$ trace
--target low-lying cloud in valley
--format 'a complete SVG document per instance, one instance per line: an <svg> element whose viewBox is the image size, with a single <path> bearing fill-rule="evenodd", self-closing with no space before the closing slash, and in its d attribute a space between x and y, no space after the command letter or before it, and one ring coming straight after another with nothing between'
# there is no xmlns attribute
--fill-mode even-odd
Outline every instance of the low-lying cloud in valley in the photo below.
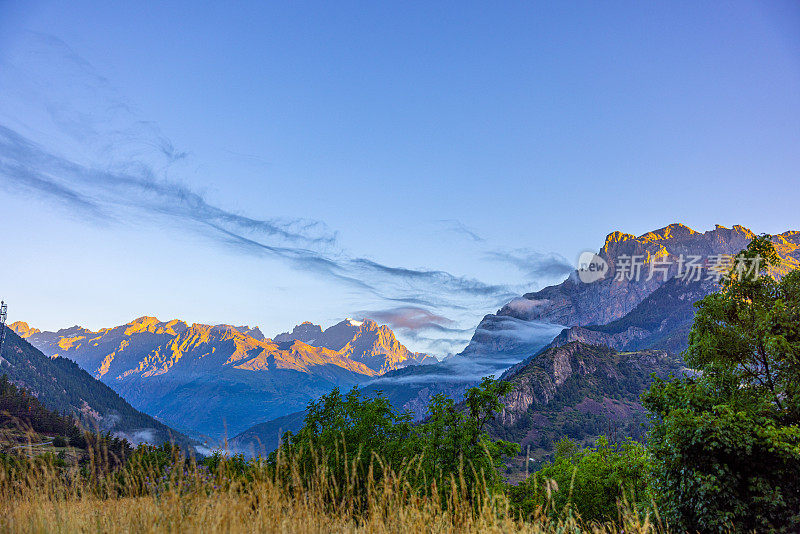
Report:
<svg viewBox="0 0 800 534"><path fill-rule="evenodd" d="M154 429L142 429L128 432L119 431L113 433L114 436L118 438L125 439L133 445L137 446L141 444L156 444L158 441Z"/></svg>

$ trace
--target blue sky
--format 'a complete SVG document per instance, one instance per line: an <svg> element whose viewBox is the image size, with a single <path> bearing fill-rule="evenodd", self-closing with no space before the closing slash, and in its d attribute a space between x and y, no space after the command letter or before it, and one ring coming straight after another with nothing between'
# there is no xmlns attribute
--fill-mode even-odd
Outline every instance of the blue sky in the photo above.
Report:
<svg viewBox="0 0 800 534"><path fill-rule="evenodd" d="M10 317L45 329L80 324L94 328L115 325L144 314L197 322L259 325L270 336L306 319L328 325L346 316L377 315L393 323L410 347L442 353L458 349L478 320L514 295L557 281L581 251L597 249L613 229L639 234L680 221L698 230L739 223L761 233L800 229L797 213L800 163L800 7L794 2L352 3L171 3L167 6L79 2L0 2L0 204L3 214L1 296L10 302Z"/></svg>

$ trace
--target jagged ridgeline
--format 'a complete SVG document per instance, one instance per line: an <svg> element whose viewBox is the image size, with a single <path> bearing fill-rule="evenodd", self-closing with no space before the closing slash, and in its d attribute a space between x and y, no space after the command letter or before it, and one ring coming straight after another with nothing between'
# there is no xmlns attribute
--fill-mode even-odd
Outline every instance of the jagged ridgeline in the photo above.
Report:
<svg viewBox="0 0 800 534"><path fill-rule="evenodd" d="M225 325L188 324L180 320L160 321L154 317L141 317L124 325L93 331L77 326L53 332L41 331L22 322L11 324L14 330L48 356L68 358L119 393L136 408L161 419L174 428L194 435L210 437L213 442L232 436L254 424L304 408L307 403L338 386L346 388L392 370L437 361L426 354L412 352L400 343L389 328L369 320L344 320L324 330L318 325L305 323L269 339L256 327Z"/></svg>
<svg viewBox="0 0 800 534"><path fill-rule="evenodd" d="M94 378L72 361L65 358L49 358L15 333L6 328L6 335L0 356L0 375L6 375L10 383L28 390L43 406L60 414L77 418L86 429L92 431L110 432L134 443L145 441L153 443L173 442L186 447L191 445L191 440L151 417L136 410L109 387Z"/></svg>
<svg viewBox="0 0 800 534"><path fill-rule="evenodd" d="M609 234L597 255L609 264L609 272L603 280L584 284L575 272L561 284L550 286L512 300L495 313L484 317L465 351L465 356L525 352L532 353L542 347L533 347L521 333L526 325L541 323L556 324L565 327L585 327L591 325L614 325L615 333L621 333L630 326L640 327L652 332L660 327L658 321L688 302L690 312L692 302L719 288L716 283L705 281L710 272L702 270L701 283L689 287L673 285L658 295L655 291L678 276L681 257L696 256L705 261L717 255L733 255L744 249L757 234L742 226L724 227L718 225L714 230L698 232L681 224L672 225L637 236L617 231ZM800 266L800 231L787 231L771 239L782 262L774 275L781 275ZM642 257L641 277L618 277L616 269L621 265L620 258L627 257ZM627 323L617 321L629 315L651 295L658 299L658 305L639 309L637 314L628 316ZM667 266L666 277L659 272L650 277L649 269L656 259ZM611 333L611 329L595 329ZM673 300L668 292L679 297ZM664 304L669 308L659 310Z"/></svg>
<svg viewBox="0 0 800 534"><path fill-rule="evenodd" d="M556 339L556 345L571 341L605 345L621 350L661 349L677 355L687 346L688 335L695 313L694 303L719 288L715 280L708 280L709 272L703 268L700 280L677 276L681 257L695 256L704 261L718 255L732 255L747 247L756 234L743 226L719 227L700 233L679 223L637 236L617 231L609 234L596 254L608 262L610 269L605 279L585 284L574 271L564 282L513 299L493 314L486 315L477 327L468 345L461 353L437 366L401 369L387 373L366 388L373 391L382 390L398 408L410 410L421 418L432 395L440 393L460 399L467 387L474 385L479 377L492 374L498 376L512 366L531 357ZM773 274L780 275L800 266L800 231L787 231L772 237L774 248L783 261ZM641 276L617 279L616 270L624 256L642 258ZM650 263L657 259L667 265L666 278L661 274L649 276Z"/></svg>

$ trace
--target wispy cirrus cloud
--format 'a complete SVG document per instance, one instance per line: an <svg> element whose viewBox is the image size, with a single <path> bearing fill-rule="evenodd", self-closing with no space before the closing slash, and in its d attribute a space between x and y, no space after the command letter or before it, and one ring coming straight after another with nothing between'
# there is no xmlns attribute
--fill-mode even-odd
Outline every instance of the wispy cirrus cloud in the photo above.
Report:
<svg viewBox="0 0 800 534"><path fill-rule="evenodd" d="M338 245L337 235L322 222L308 218L260 218L225 209L194 188L171 177L174 163L189 157L189 153L178 149L149 122L139 121L101 133L95 121L87 119L85 113L63 112L64 106L44 105L56 118L53 122L72 137L83 140L82 148L90 147L86 152L103 154L103 161L86 156L83 151L74 157L67 156L7 125L0 124L0 183L16 193L54 200L87 221L102 224L112 224L134 213L147 220L153 217L181 229L189 229L241 252L267 256L287 262L297 269L320 274L389 302L425 306L441 306L458 309L476 305L477 298L483 306L502 302L516 293L512 288L455 275L439 270L414 269L383 264L370 258L350 255ZM128 114L133 106L110 103L102 108ZM107 84L101 76L86 76L89 83ZM74 61L82 72L89 68L84 62ZM119 117L115 114L108 124L119 124Z"/></svg>
<svg viewBox="0 0 800 534"><path fill-rule="evenodd" d="M31 192L55 198L94 219L112 219L117 207L131 207L177 219L204 224L214 228L224 228L230 231L248 231L289 241L311 244L333 244L336 237L321 222L302 219L259 219L231 212L209 203L202 195L185 185L158 177L154 169L144 163L134 161L116 162L116 167L100 168L86 166L53 153L17 132L0 123L0 171L7 185L21 192Z"/></svg>
<svg viewBox="0 0 800 534"><path fill-rule="evenodd" d="M509 264L515 267L528 278L534 280L541 278L556 278L570 274L576 267L559 254L545 253L523 248L509 250L494 250L486 253L486 258L493 261Z"/></svg>
<svg viewBox="0 0 800 534"><path fill-rule="evenodd" d="M16 97L19 102L0 104L0 186L21 196L52 201L90 224L106 225L125 224L130 219L169 226L178 231L191 231L238 252L271 258L346 286L388 305L385 309L370 311L371 316L404 331L407 336L431 347L452 349L469 337L475 318L462 328L465 316L495 309L530 287L526 285L495 284L441 270L390 265L342 249L336 232L314 217L274 217L242 213L226 208L217 196L192 187L183 171L192 157L191 151L176 147L154 122L141 119L134 105L119 95L110 82L63 42L50 36L32 35L33 45L24 65L0 65L28 85L3 92ZM25 68L47 56L51 56L37 72L51 73L50 65L58 65L58 82L72 84L67 99L51 80L36 80ZM440 220L448 229L480 244L486 240L457 219ZM538 266L528 265L528 274L533 276L537 267L550 274L553 265L544 261ZM496 261L523 261L519 258L491 253ZM26 113L39 120L35 127L29 127ZM49 123L51 129L43 132L41 124Z"/></svg>
<svg viewBox="0 0 800 534"><path fill-rule="evenodd" d="M423 330L430 329L444 331L454 331L454 326L458 323L446 317L432 312L424 308L412 306L403 306L381 310L369 310L357 312L360 317L373 319L387 324L394 329Z"/></svg>
<svg viewBox="0 0 800 534"><path fill-rule="evenodd" d="M457 219L440 219L438 222L444 225L448 231L464 236L470 240L479 243L487 241L475 231Z"/></svg>
<svg viewBox="0 0 800 534"><path fill-rule="evenodd" d="M289 261L297 268L323 274L389 300L433 305L458 306L458 302L472 297L505 298L515 294L505 286L489 284L437 270L423 270L384 265L364 257L351 257L336 247L336 237L322 222L306 219L262 219L231 212L209 202L199 193L183 184L157 177L153 169L143 164L127 162L123 168L98 169L82 165L53 153L10 128L0 125L0 173L6 185L18 191L49 196L95 219L110 221L120 213L118 207L130 208L163 217L174 224L191 226L224 243L245 251L264 254Z"/></svg>

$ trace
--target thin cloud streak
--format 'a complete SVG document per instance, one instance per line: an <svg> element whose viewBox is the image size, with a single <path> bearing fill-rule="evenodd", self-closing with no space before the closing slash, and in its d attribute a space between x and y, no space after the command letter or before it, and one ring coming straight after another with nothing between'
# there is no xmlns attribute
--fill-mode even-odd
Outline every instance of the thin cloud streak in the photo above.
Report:
<svg viewBox="0 0 800 534"><path fill-rule="evenodd" d="M446 317L434 313L424 308L413 306L405 306L382 310L361 311L356 313L359 317L374 319L389 325L392 329L422 330L431 329L443 331L451 331L456 330L451 327L457 323Z"/></svg>
<svg viewBox="0 0 800 534"><path fill-rule="evenodd" d="M303 220L256 219L231 212L209 204L200 194L177 182L157 179L154 170L140 162L128 162L119 170L102 170L87 167L55 155L10 128L0 124L0 170L9 184L51 195L55 195L75 209L88 212L93 216L99 216L102 204L130 207L207 224L226 225L241 231L250 231L294 242L303 242L311 244L333 244L336 236L326 231L322 223Z"/></svg>
<svg viewBox="0 0 800 534"><path fill-rule="evenodd" d="M189 230L241 253L281 260L297 270L314 273L395 307L373 311L384 316L387 322L396 321L407 337L435 347L464 344L472 329L460 329L458 323L474 313L497 308L530 288L530 284L511 285L493 284L439 270L416 269L389 265L342 250L336 233L321 221L303 218L260 218L225 209L213 198L181 182L179 165L191 160L191 152L180 149L162 133L155 122L138 119L134 105L119 96L109 81L61 40L48 35L33 35L33 44L21 65L2 65L19 83L6 94L10 97L0 108L0 184L12 192L53 201L92 224L111 225L125 222L129 217L166 223L181 230ZM53 129L40 138L41 126L29 131L19 118L21 108L46 117ZM457 219L439 220L449 229L479 244L486 240ZM56 82L71 83L70 101L65 100ZM459 315L459 322L429 310ZM14 92L21 106L11 101Z"/></svg>
<svg viewBox="0 0 800 534"><path fill-rule="evenodd" d="M576 268L568 261L564 257L557 254L551 254L543 253L526 249L514 249L503 251L499 250L488 252L485 257L490 260L509 264L515 267L527 277L530 279L537 279L542 277L553 278L569 275Z"/></svg>
<svg viewBox="0 0 800 534"><path fill-rule="evenodd" d="M437 222L446 225L446 229L454 233L460 234L475 242L484 243L486 240L462 222L456 219L442 219Z"/></svg>
<svg viewBox="0 0 800 534"><path fill-rule="evenodd" d="M505 285L488 284L469 278L456 276L441 270L420 270L385 265L364 257L350 257L342 252L326 253L325 248L336 247L336 237L323 223L304 219L259 219L231 212L209 203L204 197L187 186L165 179L159 179L152 168L139 161L127 162L115 169L98 169L85 166L54 154L11 128L0 125L0 172L6 183L14 188L58 198L73 209L90 215L92 219L110 219L109 213L118 214L120 206L163 216L177 224L196 223L213 230L211 237L242 250L263 253L289 261L297 268L325 275L388 300L419 305L458 307L477 298L499 303L519 293ZM267 242L265 238L276 239L275 243Z"/></svg>

